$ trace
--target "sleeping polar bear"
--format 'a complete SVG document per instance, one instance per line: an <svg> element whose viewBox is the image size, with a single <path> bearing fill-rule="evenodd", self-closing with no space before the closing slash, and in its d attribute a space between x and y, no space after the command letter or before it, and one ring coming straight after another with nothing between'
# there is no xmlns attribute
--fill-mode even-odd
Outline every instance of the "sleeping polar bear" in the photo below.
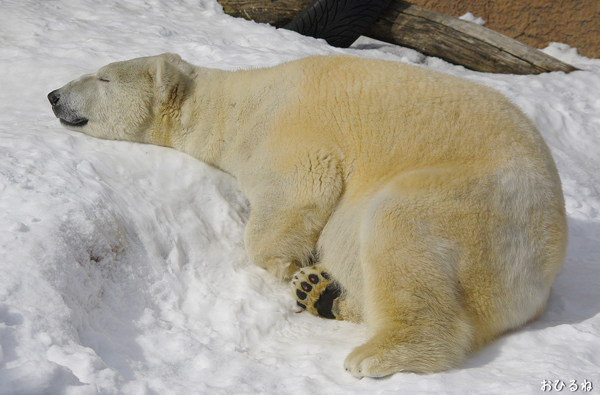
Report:
<svg viewBox="0 0 600 395"><path fill-rule="evenodd" d="M232 72L196 67L171 54L109 64L94 74L85 75L48 95L55 114L67 128L100 138L155 144L177 149L234 175L253 209L245 233L246 251L255 263L281 279L290 279L299 305L318 316L364 322L370 330L370 340L353 350L345 362L345 368L356 377L379 377L402 371L425 373L440 371L458 365L469 353L503 333L537 318L543 312L552 283L564 260L567 238L567 227L560 181L551 154L535 127L509 100L490 88L427 69L394 62L339 56L310 57L268 68Z"/></svg>

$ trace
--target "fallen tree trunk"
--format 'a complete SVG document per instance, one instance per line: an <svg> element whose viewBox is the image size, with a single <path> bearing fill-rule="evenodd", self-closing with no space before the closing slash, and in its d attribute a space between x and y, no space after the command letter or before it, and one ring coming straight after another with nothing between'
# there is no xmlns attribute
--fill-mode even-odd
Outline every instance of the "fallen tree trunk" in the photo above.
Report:
<svg viewBox="0 0 600 395"><path fill-rule="evenodd" d="M222 6L226 14L236 17L240 17L260 23L268 23L278 28L282 27L290 22L310 4L313 0L217 0Z"/></svg>
<svg viewBox="0 0 600 395"><path fill-rule="evenodd" d="M438 57L455 64L462 65L475 71L515 74L535 74L554 71L570 72L578 69L527 45L479 25L423 8L401 0L392 0L390 4L363 35L382 41L414 49L428 56ZM288 23L310 4L312 0L218 0L227 14L281 27Z"/></svg>

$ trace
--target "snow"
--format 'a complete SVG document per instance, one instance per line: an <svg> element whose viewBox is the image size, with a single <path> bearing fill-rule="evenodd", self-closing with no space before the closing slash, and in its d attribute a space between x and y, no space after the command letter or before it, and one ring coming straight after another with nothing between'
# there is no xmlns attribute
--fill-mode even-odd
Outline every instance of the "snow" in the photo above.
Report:
<svg viewBox="0 0 600 395"><path fill-rule="evenodd" d="M552 73L535 76L494 75L474 72L410 50L362 38L351 49L335 49L323 42L269 26L226 16L215 0L109 0L101 2L88 0L0 0L0 394L259 394L540 393L544 380L584 383L585 379L600 388L600 109L600 60L586 59L564 44L552 44L543 51L583 69L570 74ZM541 130L551 148L563 182L570 227L570 244L564 268L556 280L547 309L539 320L501 338L474 355L456 369L433 375L398 374L385 379L355 379L343 370L343 359L366 338L361 325L320 319L296 310L287 284L280 283L249 262L243 248L243 229L250 210L232 177L187 156L165 148L121 142L103 141L65 130L54 117L45 95L81 74L91 72L108 62L162 53L175 52L194 64L227 69L268 66L313 54L343 53L418 64L493 86L521 106Z"/></svg>
<svg viewBox="0 0 600 395"><path fill-rule="evenodd" d="M465 21L467 21L472 22L482 26L486 23L484 19L480 17L476 17L470 12L468 12L465 14L458 18Z"/></svg>

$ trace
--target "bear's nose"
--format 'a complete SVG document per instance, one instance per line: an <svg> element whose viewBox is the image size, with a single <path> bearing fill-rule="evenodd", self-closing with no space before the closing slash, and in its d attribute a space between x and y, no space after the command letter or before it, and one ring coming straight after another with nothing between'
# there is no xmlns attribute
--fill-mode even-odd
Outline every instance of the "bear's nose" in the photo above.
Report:
<svg viewBox="0 0 600 395"><path fill-rule="evenodd" d="M60 96L58 92L58 90L53 90L55 91L50 92L47 97L53 107L54 106L59 102Z"/></svg>

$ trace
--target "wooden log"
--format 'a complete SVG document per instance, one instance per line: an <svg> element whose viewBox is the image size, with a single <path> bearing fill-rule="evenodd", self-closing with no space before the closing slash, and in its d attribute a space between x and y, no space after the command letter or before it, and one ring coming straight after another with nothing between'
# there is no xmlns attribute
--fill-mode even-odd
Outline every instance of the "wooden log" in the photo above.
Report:
<svg viewBox="0 0 600 395"><path fill-rule="evenodd" d="M554 71L570 72L578 69L527 45L474 23L465 21L400 0L392 0L388 8L384 10L377 21L363 35L378 40L414 49L428 56L438 57L451 63L461 65L476 71L511 74L535 74ZM227 14L281 27L290 21L312 2L311 0L218 0Z"/></svg>
<svg viewBox="0 0 600 395"><path fill-rule="evenodd" d="M291 21L307 7L313 0L217 0L224 10L226 14L236 17L240 17L260 23L268 23L278 28L282 27Z"/></svg>
<svg viewBox="0 0 600 395"><path fill-rule="evenodd" d="M536 74L544 72L559 71L569 72L577 69L518 41L474 23L465 21L402 1L393 1L376 22L365 32L365 36L415 49L425 55L438 57L455 64L463 65L471 69L484 72L519 74Z"/></svg>

